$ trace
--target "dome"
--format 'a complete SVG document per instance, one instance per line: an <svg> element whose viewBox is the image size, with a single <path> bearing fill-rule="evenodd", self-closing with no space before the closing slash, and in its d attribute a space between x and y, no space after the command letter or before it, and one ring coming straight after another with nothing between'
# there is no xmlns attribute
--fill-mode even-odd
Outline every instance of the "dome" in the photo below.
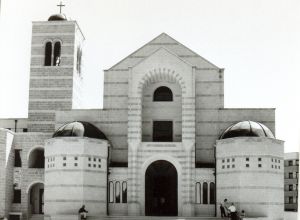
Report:
<svg viewBox="0 0 300 220"><path fill-rule="evenodd" d="M273 134L269 128L262 124L258 122L250 121L243 121L232 125L225 130L222 134L219 139L233 138L236 137L260 137L275 138Z"/></svg>
<svg viewBox="0 0 300 220"><path fill-rule="evenodd" d="M53 14L55 15L51 15L48 19L48 21L60 21L67 20L65 16L61 14Z"/></svg>
<svg viewBox="0 0 300 220"><path fill-rule="evenodd" d="M73 121L75 122L67 123L65 124L55 131L55 132L52 137L54 138L57 137L86 137L100 139L107 140L107 138L104 133L100 131L97 127L92 124L88 122L78 121Z"/></svg>

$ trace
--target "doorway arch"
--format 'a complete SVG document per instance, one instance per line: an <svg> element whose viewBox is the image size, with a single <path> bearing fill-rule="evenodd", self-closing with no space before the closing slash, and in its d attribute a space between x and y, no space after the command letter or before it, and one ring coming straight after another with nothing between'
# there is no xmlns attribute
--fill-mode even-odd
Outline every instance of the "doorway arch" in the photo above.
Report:
<svg viewBox="0 0 300 220"><path fill-rule="evenodd" d="M27 191L28 193L28 212L29 216L35 215L38 214L44 214L44 184L41 182L35 182L29 186Z"/></svg>
<svg viewBox="0 0 300 220"><path fill-rule="evenodd" d="M150 216L178 216L178 175L175 166L171 163L165 160L158 160L151 163L148 167L145 174L145 215Z"/></svg>

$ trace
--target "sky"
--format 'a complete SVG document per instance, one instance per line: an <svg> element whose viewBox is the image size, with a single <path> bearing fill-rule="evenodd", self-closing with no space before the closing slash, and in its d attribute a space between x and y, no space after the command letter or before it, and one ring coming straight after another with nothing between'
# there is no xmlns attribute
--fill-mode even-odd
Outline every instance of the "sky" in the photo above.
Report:
<svg viewBox="0 0 300 220"><path fill-rule="evenodd" d="M62 2L67 6L62 9L67 18L77 20L86 38L83 49L84 75L84 108L102 108L103 80L103 70L110 67L161 33L166 33L221 68L225 68L225 108L276 108L276 137L285 141L285 152L299 151L300 145L300 27L300 0L229 0L223 1L217 0L89 0L66 0ZM57 0L2 0L0 19L0 118L6 118L27 117L30 61L31 21L46 21L50 15L59 12Z"/></svg>

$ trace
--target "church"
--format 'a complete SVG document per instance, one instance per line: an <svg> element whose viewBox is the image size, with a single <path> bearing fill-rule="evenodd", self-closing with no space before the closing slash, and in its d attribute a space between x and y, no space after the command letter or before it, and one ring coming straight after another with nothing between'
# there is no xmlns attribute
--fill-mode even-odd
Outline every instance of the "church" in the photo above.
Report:
<svg viewBox="0 0 300 220"><path fill-rule="evenodd" d="M83 76L81 66L82 46L85 38L77 22L57 13L42 21L33 21L32 29L28 119L0 119L0 217L8 217L12 219L78 220L78 208L84 204L88 212L88 219L107 219L119 216L138 219L142 216L176 216L191 219L211 217L212 219L220 217L220 203L226 199L237 207L238 212L244 209L250 219L283 219L284 209L284 142L275 138L275 108L224 108L224 69L218 67L166 34L161 34L104 72L104 102L103 109L81 109Z"/></svg>

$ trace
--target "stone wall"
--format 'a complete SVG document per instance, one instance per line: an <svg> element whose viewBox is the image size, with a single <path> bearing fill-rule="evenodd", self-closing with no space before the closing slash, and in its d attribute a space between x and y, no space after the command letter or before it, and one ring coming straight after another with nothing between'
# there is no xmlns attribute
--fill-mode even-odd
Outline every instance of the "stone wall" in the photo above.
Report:
<svg viewBox="0 0 300 220"><path fill-rule="evenodd" d="M46 161L45 176L45 214L51 216L52 219L60 219L59 215L72 215L77 214L80 207L84 204L89 212L89 216L102 216L106 215L107 209L107 166L108 146L107 141L103 140L81 137L61 137L47 140L45 148L45 157Z"/></svg>
<svg viewBox="0 0 300 220"><path fill-rule="evenodd" d="M23 219L27 219L30 215L29 207L28 200L29 202L30 191L31 187L38 183L44 184L44 168L29 168L28 164L31 152L32 152L36 149L43 149L44 147L45 140L52 136L41 133L35 133L31 132L29 133L16 133L13 145L14 144L15 149L21 150L20 154L22 163L22 167L15 167L13 172L14 174L14 183L17 189L21 189L21 204L13 204L13 211L18 212L22 212Z"/></svg>
<svg viewBox="0 0 300 220"><path fill-rule="evenodd" d="M236 205L238 211L245 210L248 217L268 217L272 219L283 219L284 206L283 173L284 168L283 157L283 142L275 139L262 137L238 137L219 140L216 147L217 151L217 201L219 205L227 197L229 204L232 202Z"/></svg>

